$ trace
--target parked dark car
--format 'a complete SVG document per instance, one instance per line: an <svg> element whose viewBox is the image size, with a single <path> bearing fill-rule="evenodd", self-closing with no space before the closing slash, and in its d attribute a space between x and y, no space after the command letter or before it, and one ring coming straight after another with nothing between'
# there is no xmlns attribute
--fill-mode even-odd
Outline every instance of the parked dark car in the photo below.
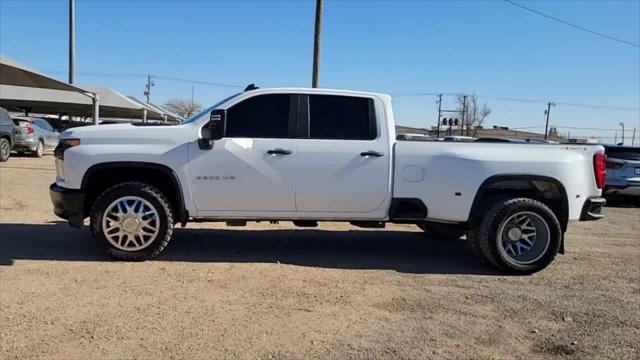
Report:
<svg viewBox="0 0 640 360"><path fill-rule="evenodd" d="M604 196L616 196L633 197L640 200L640 147L613 145L605 145L605 154L607 155L606 170L607 174L604 192Z"/></svg>
<svg viewBox="0 0 640 360"><path fill-rule="evenodd" d="M58 144L59 133L44 119L32 117L15 117L13 121L18 130L16 136L14 150L19 153L28 152L37 157L43 156L45 150L53 150Z"/></svg>
<svg viewBox="0 0 640 360"><path fill-rule="evenodd" d="M5 109L0 107L0 161L3 162L8 160L10 156L10 153L15 143L15 136L16 130L9 114Z"/></svg>

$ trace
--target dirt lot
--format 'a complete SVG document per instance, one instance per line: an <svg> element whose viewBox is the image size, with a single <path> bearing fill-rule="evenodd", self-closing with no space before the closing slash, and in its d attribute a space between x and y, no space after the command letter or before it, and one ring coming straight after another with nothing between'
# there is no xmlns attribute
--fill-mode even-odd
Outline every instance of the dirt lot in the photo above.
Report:
<svg viewBox="0 0 640 360"><path fill-rule="evenodd" d="M638 359L640 345L640 208L608 207L604 221L571 224L567 239L568 255L560 256L549 269L529 277L502 277L471 254L463 240L440 241L428 239L413 226L392 226L382 231L365 231L340 224L324 223L319 230L297 230L288 224L272 225L260 224L238 230L207 224L191 224L175 233L173 241L157 261L126 263L111 261L98 252L87 232L72 229L53 216L47 190L54 177L53 156L36 159L26 157L12 158L0 168L0 359L50 358L69 359L110 358L335 358L549 358Z"/></svg>

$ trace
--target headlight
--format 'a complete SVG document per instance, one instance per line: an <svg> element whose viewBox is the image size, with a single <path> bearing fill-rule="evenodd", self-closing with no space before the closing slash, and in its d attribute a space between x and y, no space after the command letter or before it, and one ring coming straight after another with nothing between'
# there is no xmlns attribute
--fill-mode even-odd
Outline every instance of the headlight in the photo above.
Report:
<svg viewBox="0 0 640 360"><path fill-rule="evenodd" d="M79 146L81 142L81 140L76 138L68 138L64 139L60 139L57 147L55 148L54 153L54 157L58 159L64 159L64 151L69 148L76 147L74 146Z"/></svg>
<svg viewBox="0 0 640 360"><path fill-rule="evenodd" d="M59 142L59 146L66 148L74 147L80 145L81 141L80 139L74 138L69 138L65 139L61 139Z"/></svg>

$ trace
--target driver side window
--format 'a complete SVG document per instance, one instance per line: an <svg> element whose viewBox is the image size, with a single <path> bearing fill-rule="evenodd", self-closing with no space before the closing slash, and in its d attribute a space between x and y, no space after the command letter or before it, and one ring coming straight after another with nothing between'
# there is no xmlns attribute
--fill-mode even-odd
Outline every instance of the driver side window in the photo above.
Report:
<svg viewBox="0 0 640 360"><path fill-rule="evenodd" d="M226 127L226 137L259 138L295 138L296 126L295 110L292 99L296 99L295 95L285 94L270 94L268 95L260 95L249 98L233 106L227 110Z"/></svg>

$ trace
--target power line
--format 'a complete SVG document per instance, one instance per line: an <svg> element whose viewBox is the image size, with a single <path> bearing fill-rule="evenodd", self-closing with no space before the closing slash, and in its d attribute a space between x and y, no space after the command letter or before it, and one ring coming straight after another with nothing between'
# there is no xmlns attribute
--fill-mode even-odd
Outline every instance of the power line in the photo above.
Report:
<svg viewBox="0 0 640 360"><path fill-rule="evenodd" d="M443 95L449 96L458 95L460 94L448 93L393 93L394 98L395 97L413 97L432 96L436 96Z"/></svg>
<svg viewBox="0 0 640 360"><path fill-rule="evenodd" d="M552 128L562 129L577 130L600 131L618 131L621 129L617 128L600 128L582 127L564 126L560 125L550 124L549 127ZM532 126L509 127L509 129L514 130L534 129L539 128L543 128L546 126L544 125L530 125Z"/></svg>
<svg viewBox="0 0 640 360"><path fill-rule="evenodd" d="M635 47L640 48L640 44L638 44L618 38L593 30L569 22L547 14L541 12L525 6L515 2L511 0L503 0L512 5L523 9L549 19L563 24L588 33L621 43L627 45Z"/></svg>
<svg viewBox="0 0 640 360"><path fill-rule="evenodd" d="M586 130L601 131L617 131L621 129L617 128L619 129L607 128L600 128L578 127L564 126L560 126L552 125L552 127L564 129Z"/></svg>
<svg viewBox="0 0 640 360"><path fill-rule="evenodd" d="M138 77L147 77L148 74L136 73L117 73L95 72L77 72L75 73L88 76L105 77L131 77L129 78ZM66 74L68 71L54 70L42 70L46 73L61 74Z"/></svg>
<svg viewBox="0 0 640 360"><path fill-rule="evenodd" d="M182 82L206 85L222 87L243 88L243 85L237 85L221 83L199 80L194 80L182 78L160 75L155 75L151 74L150 76L154 78ZM105 77L109 78L110 77L114 78L118 77L123 78L145 78L149 76L149 74L137 73L121 73L99 72L75 72L78 74L88 76ZM66 73L66 71L45 70L46 73Z"/></svg>
<svg viewBox="0 0 640 360"><path fill-rule="evenodd" d="M628 107L612 106L606 105L584 104L580 103L562 102L557 102L557 104L568 106L582 107L586 108L590 108L605 109L611 110L632 111L640 111L640 108Z"/></svg>
<svg viewBox="0 0 640 360"><path fill-rule="evenodd" d="M556 105L572 106L577 107L592 108L612 110L629 111L640 111L640 108L608 105L592 104L577 103L573 102L555 101ZM549 101L544 100L534 99L529 99L509 97L491 96L485 95L481 95L477 94L478 97L487 99L508 101L530 103L536 103L545 104Z"/></svg>
<svg viewBox="0 0 640 360"><path fill-rule="evenodd" d="M521 130L528 129L543 128L546 126L544 125L535 125L537 126L532 126L514 127L509 127L510 130Z"/></svg>
<svg viewBox="0 0 640 360"><path fill-rule="evenodd" d="M590 108L611 110L624 111L640 111L640 108L597 104L588 104L571 102L555 101L557 105L571 106L576 107ZM487 95L475 94L477 97L486 99L517 102L547 104L548 100L532 99L509 97L493 96ZM393 97L410 97L433 96L437 96L441 94L448 96L457 96L462 93L393 93Z"/></svg>
<svg viewBox="0 0 640 360"><path fill-rule="evenodd" d="M191 83L194 84L198 84L214 86L222 87L237 88L244 88L244 86L240 85L229 84L212 82L199 80L193 80L181 78L173 77L158 75L151 75L156 78L174 81Z"/></svg>
<svg viewBox="0 0 640 360"><path fill-rule="evenodd" d="M236 88L244 88L244 86L240 85L188 79L169 76L151 74L153 78L196 84L206 85L219 87ZM612 110L625 111L640 111L640 108L594 104L588 104L571 102L555 101L558 105ZM147 78L149 74L143 73L123 73L101 72L76 72L77 74L89 76L103 77L140 78ZM480 98L495 100L529 103L534 103L547 104L547 100L495 96L474 94ZM444 96L458 96L463 94L461 93L420 92L413 93L393 93L393 97L413 97L436 96L441 94ZM44 70L45 73L67 74L67 71L53 70Z"/></svg>

